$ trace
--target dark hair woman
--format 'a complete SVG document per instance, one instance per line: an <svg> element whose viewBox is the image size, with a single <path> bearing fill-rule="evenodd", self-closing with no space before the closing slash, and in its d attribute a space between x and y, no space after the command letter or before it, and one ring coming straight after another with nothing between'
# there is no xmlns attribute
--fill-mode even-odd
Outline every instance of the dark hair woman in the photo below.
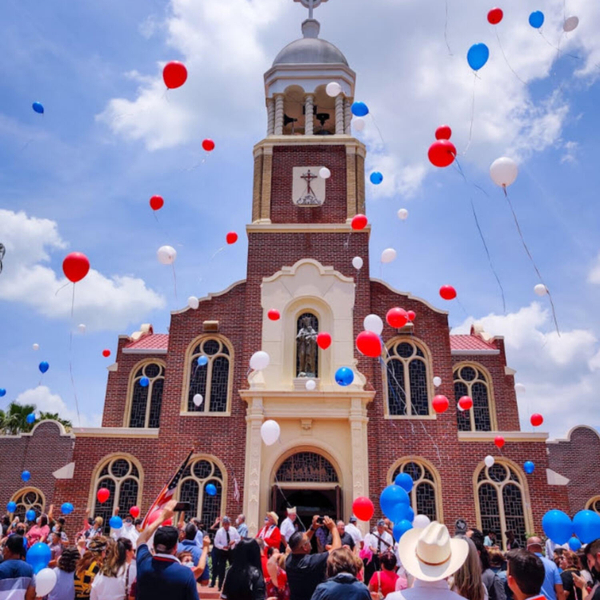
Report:
<svg viewBox="0 0 600 600"><path fill-rule="evenodd" d="M375 572L368 583L370 591L381 597L385 597L396 590L396 585L399 577L395 570L397 565L397 560L395 555L390 551L386 551L380 557L380 563L381 569Z"/></svg>
<svg viewBox="0 0 600 600"><path fill-rule="evenodd" d="M80 557L79 551L76 547L72 546L64 549L58 560L58 566L54 568L57 579L55 586L48 595L48 600L73 600L75 595L74 580L74 573Z"/></svg>
<svg viewBox="0 0 600 600"><path fill-rule="evenodd" d="M242 539L235 548L233 555L233 562L225 578L222 594L222 598L229 600L265 600L265 583L262 568L260 547L255 539Z"/></svg>

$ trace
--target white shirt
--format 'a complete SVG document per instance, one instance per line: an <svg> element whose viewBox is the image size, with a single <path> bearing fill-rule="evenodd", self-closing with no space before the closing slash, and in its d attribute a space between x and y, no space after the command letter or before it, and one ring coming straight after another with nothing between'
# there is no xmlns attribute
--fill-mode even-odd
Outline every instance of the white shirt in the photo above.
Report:
<svg viewBox="0 0 600 600"><path fill-rule="evenodd" d="M385 531L380 535L376 529L369 538L369 543L370 547L375 549L374 552L378 552L379 551L384 552L388 550L393 551L394 547L394 542L393 538L389 533ZM380 537L381 539L381 544L380 541Z"/></svg>
<svg viewBox="0 0 600 600"><path fill-rule="evenodd" d="M287 517L282 523L280 530L281 534L285 539L287 543L292 534L296 532L295 524L294 526L295 521L292 521L290 517Z"/></svg>
<svg viewBox="0 0 600 600"><path fill-rule="evenodd" d="M217 532L214 539L214 546L221 550L228 549L227 538L227 532L222 526ZM240 542L241 538L236 528L230 526L228 531L229 535L230 543L234 541L236 546Z"/></svg>
<svg viewBox="0 0 600 600"><path fill-rule="evenodd" d="M359 529L358 529L354 524L350 523L345 526L345 531L352 537L354 541L356 546L360 546L360 542L363 541L363 537Z"/></svg>
<svg viewBox="0 0 600 600"><path fill-rule="evenodd" d="M394 592L387 595L386 600L464 600L461 596L450 590L446 581L442 580L434 582L427 582L415 579L413 587L406 590Z"/></svg>
<svg viewBox="0 0 600 600"><path fill-rule="evenodd" d="M547 539L545 546L545 554L548 559L553 560L554 552L555 548L560 548L569 549L568 543L561 545L557 544L550 539Z"/></svg>
<svg viewBox="0 0 600 600"><path fill-rule="evenodd" d="M126 594L125 585L125 569L116 577L108 577L100 573L96 575L92 583L91 589L90 600L123 600Z"/></svg>

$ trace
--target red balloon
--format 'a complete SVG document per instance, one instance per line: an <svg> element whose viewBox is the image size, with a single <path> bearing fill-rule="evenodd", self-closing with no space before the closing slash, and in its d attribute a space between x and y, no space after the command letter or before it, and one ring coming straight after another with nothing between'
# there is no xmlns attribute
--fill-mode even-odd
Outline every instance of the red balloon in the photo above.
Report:
<svg viewBox="0 0 600 600"><path fill-rule="evenodd" d="M439 293L443 300L451 300L457 297L457 293L454 287L449 285L444 285L440 288Z"/></svg>
<svg viewBox="0 0 600 600"><path fill-rule="evenodd" d="M370 331L363 331L358 336L356 340L356 347L363 355L374 358L381 356L382 350L381 341L378 335Z"/></svg>
<svg viewBox="0 0 600 600"><path fill-rule="evenodd" d="M535 413L537 414L532 414L531 417L530 421L532 425L532 426L537 427L542 425L544 421L543 417L541 414Z"/></svg>
<svg viewBox="0 0 600 600"><path fill-rule="evenodd" d="M446 412L449 407L449 401L447 397L443 395L438 395L433 398L432 402L432 406L435 412L439 414Z"/></svg>
<svg viewBox="0 0 600 600"><path fill-rule="evenodd" d="M369 521L372 517L374 513L374 506L372 502L369 498L365 497L359 497L354 500L352 508L353 509L353 513L359 520L364 521Z"/></svg>
<svg viewBox="0 0 600 600"><path fill-rule="evenodd" d="M438 140L431 145L428 152L428 158L433 165L440 168L449 166L454 162L457 152L455 146L448 140Z"/></svg>
<svg viewBox="0 0 600 600"><path fill-rule="evenodd" d="M447 140L451 139L452 131L450 127L446 125L439 126L435 133L435 136L437 140Z"/></svg>
<svg viewBox="0 0 600 600"><path fill-rule="evenodd" d="M97 495L97 499L100 504L104 503L109 499L110 495L110 491L106 488L102 488L98 490Z"/></svg>
<svg viewBox="0 0 600 600"><path fill-rule="evenodd" d="M410 310L407 313L409 321L412 322L413 322L416 317L416 313L414 311Z"/></svg>
<svg viewBox="0 0 600 600"><path fill-rule="evenodd" d="M164 66L163 73L163 78L166 86L170 89L174 89L182 86L187 79L188 74L185 65L178 61L171 61Z"/></svg>
<svg viewBox="0 0 600 600"><path fill-rule="evenodd" d="M132 506L129 511L130 515L135 519L139 517L140 513L140 508L137 506Z"/></svg>
<svg viewBox="0 0 600 600"><path fill-rule="evenodd" d="M391 327L399 329L405 326L409 320L409 315L404 309L397 307L391 309L387 312L386 317L387 322Z"/></svg>
<svg viewBox="0 0 600 600"><path fill-rule="evenodd" d="M102 352L102 355L105 357L109 357L111 353L112 352L108 349L104 349Z"/></svg>
<svg viewBox="0 0 600 600"><path fill-rule="evenodd" d="M505 439L501 436L496 436L494 442L494 443L498 449L500 449L504 447L505 443Z"/></svg>
<svg viewBox="0 0 600 600"><path fill-rule="evenodd" d="M488 13L487 18L489 23L493 25L495 25L501 22L503 18L503 11L499 8L492 8Z"/></svg>
<svg viewBox="0 0 600 600"><path fill-rule="evenodd" d="M88 274L90 267L89 259L83 254L78 252L72 252L63 260L63 271L65 275L71 282L76 283L83 279Z"/></svg>
<svg viewBox="0 0 600 600"><path fill-rule="evenodd" d="M227 244L233 244L237 242L238 238L238 234L235 232L231 232L227 233L226 238Z"/></svg>
<svg viewBox="0 0 600 600"><path fill-rule="evenodd" d="M158 508L157 508L149 515L147 520L147 524L150 525L157 520L160 516L162 512L162 509ZM172 525L172 519L170 519L161 524L164 526L168 526Z"/></svg>
<svg viewBox="0 0 600 600"><path fill-rule="evenodd" d="M160 210L163 207L164 203L164 199L160 196L156 195L151 197L149 202L152 209L152 210L156 211Z"/></svg>
<svg viewBox="0 0 600 600"><path fill-rule="evenodd" d="M268 318L273 321L276 321L280 319L280 312L275 309L270 309L268 312Z"/></svg>
<svg viewBox="0 0 600 600"><path fill-rule="evenodd" d="M362 214L357 214L359 215L354 216L351 222L352 229L357 230L362 230L367 226L368 222L368 220L366 216Z"/></svg>
<svg viewBox="0 0 600 600"><path fill-rule="evenodd" d="M332 341L331 335L328 333L324 332L317 334L317 344L321 349L326 350L331 345Z"/></svg>
<svg viewBox="0 0 600 600"><path fill-rule="evenodd" d="M202 147L205 151L209 152L213 151L215 147L215 143L213 140L209 139L205 139L202 143Z"/></svg>
<svg viewBox="0 0 600 600"><path fill-rule="evenodd" d="M461 409L467 411L465 410L470 410L473 406L473 401L471 397L467 396L462 396L459 400L458 404Z"/></svg>

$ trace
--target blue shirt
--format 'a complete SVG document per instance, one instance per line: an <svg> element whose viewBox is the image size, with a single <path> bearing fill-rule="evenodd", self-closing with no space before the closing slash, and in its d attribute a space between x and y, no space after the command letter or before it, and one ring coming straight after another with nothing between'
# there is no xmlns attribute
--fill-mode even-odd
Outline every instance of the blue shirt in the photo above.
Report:
<svg viewBox="0 0 600 600"><path fill-rule="evenodd" d="M35 580L32 566L22 560L9 559L0 563L0 597L4 600L23 600L29 587L35 585Z"/></svg>
<svg viewBox="0 0 600 600"><path fill-rule="evenodd" d="M545 578L541 590L541 594L545 596L549 600L557 600L555 589L554 585L562 585L562 580L557 566L553 561L545 557L540 553L535 553L542 561L545 571Z"/></svg>
<svg viewBox="0 0 600 600"><path fill-rule="evenodd" d="M198 566L202 553L202 548L198 545L197 538L194 540L184 540L178 544L178 552L191 552L194 566ZM210 574L208 561L207 560L204 570L202 574L198 579L198 581L208 581L210 578Z"/></svg>
<svg viewBox="0 0 600 600"><path fill-rule="evenodd" d="M341 573L325 582L318 585L312 597L312 600L371 600L371 595L366 585L358 580L352 575L348 573Z"/></svg>
<svg viewBox="0 0 600 600"><path fill-rule="evenodd" d="M248 528L245 522L243 523L242 523L237 526L237 530L240 535L242 538L247 537L248 537Z"/></svg>

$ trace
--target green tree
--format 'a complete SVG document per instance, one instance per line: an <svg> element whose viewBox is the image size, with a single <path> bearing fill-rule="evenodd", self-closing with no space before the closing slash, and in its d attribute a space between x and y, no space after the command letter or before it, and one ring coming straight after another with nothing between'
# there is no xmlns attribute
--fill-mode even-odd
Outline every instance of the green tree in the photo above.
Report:
<svg viewBox="0 0 600 600"><path fill-rule="evenodd" d="M56 413L41 412L33 423L27 423L27 416L36 411L36 406L31 404L21 405L13 401L8 406L6 411L0 411L0 431L7 435L15 435L30 432L39 421L50 420L55 420L59 422L68 430L73 426L70 421L63 419Z"/></svg>

